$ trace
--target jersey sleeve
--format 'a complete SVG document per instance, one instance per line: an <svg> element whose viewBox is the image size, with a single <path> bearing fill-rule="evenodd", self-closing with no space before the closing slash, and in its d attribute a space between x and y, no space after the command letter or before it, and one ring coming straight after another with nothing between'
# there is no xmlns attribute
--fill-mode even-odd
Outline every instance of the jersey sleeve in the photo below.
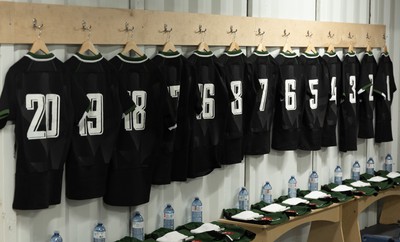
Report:
<svg viewBox="0 0 400 242"><path fill-rule="evenodd" d="M13 105L17 102L13 99L15 91L15 84L17 80L15 80L15 73L14 68L11 67L9 71L7 72L2 92L0 99L0 129L4 127L6 124L8 120L13 120L12 116L13 110Z"/></svg>

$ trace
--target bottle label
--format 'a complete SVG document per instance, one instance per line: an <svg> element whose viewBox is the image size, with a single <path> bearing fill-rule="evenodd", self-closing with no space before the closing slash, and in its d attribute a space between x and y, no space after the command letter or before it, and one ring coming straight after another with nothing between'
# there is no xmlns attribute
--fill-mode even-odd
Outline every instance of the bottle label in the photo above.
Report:
<svg viewBox="0 0 400 242"><path fill-rule="evenodd" d="M202 206L198 206L192 205L192 211L199 212L203 211L202 210Z"/></svg>
<svg viewBox="0 0 400 242"><path fill-rule="evenodd" d="M103 232L95 231L93 235L94 239L105 239L106 237L106 232Z"/></svg>
<svg viewBox="0 0 400 242"><path fill-rule="evenodd" d="M358 167L356 167L351 170L354 172L359 173L360 172L360 168Z"/></svg>
<svg viewBox="0 0 400 242"><path fill-rule="evenodd" d="M290 183L289 186L289 188L294 189L296 189L297 183Z"/></svg>
<svg viewBox="0 0 400 242"><path fill-rule="evenodd" d="M343 173L341 172L336 172L335 175L337 177L342 177L343 175Z"/></svg>
<svg viewBox="0 0 400 242"><path fill-rule="evenodd" d="M387 164L392 164L392 160L390 159L386 159L385 162Z"/></svg>
<svg viewBox="0 0 400 242"><path fill-rule="evenodd" d="M310 183L318 183L318 178L310 178Z"/></svg>
<svg viewBox="0 0 400 242"><path fill-rule="evenodd" d="M271 194L271 190L270 189L266 189L264 190L263 191L263 195L267 195Z"/></svg>
<svg viewBox="0 0 400 242"><path fill-rule="evenodd" d="M143 228L144 226L144 222L133 222L132 224L132 228L139 229Z"/></svg>
<svg viewBox="0 0 400 242"><path fill-rule="evenodd" d="M374 164L372 163L367 163L367 169L373 169L374 168Z"/></svg>
<svg viewBox="0 0 400 242"><path fill-rule="evenodd" d="M164 219L166 219L170 220L174 219L174 214L172 213L164 213Z"/></svg>

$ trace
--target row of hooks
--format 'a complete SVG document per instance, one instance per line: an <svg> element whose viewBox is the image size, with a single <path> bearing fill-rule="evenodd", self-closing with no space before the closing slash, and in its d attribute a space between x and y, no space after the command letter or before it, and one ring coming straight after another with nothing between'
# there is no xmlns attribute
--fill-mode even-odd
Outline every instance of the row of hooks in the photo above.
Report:
<svg viewBox="0 0 400 242"><path fill-rule="evenodd" d="M37 20L35 17L33 20L33 26L34 30L39 30L39 34L38 36L40 37L43 27L44 29L44 24L38 24ZM88 26L85 20L82 20L82 25L81 29L85 32L85 31L89 31L89 38L91 32L92 26L90 25ZM121 30L120 31L133 33L134 29L134 26L130 27L128 22L125 23L125 28ZM166 33L170 34L171 33L173 29L171 28L168 29L168 25L164 23L164 28L158 32L162 33ZM207 29L203 29L203 25L199 25L198 30L195 31L195 33L202 34L206 33ZM227 31L227 34L236 34L238 30L236 29L231 25L229 31ZM266 33L259 28L258 27L258 31L256 31L256 36L262 36ZM282 37L284 37L288 38L290 34L285 28L283 31ZM305 37L310 38L314 35L308 29ZM330 30L328 33L328 38L332 39L333 37L334 39L335 34L332 34ZM354 34L353 36L350 31L347 36L350 40L354 38ZM366 35L366 39L371 39L371 37L368 32ZM386 35L384 33L383 35L383 39L386 39Z"/></svg>

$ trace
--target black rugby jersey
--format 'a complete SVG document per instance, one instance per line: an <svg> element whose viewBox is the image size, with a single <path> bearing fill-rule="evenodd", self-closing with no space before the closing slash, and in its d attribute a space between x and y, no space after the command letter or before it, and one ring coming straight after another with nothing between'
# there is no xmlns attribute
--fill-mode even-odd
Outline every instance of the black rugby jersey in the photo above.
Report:
<svg viewBox="0 0 400 242"><path fill-rule="evenodd" d="M339 150L343 152L349 151L353 151L357 150L358 122L358 107L357 105L358 101L357 88L359 84L360 78L359 79L360 71L360 63L355 53L346 53L342 63L342 81L341 86L339 89L341 93L341 97L339 107L339 121L338 125L339 133Z"/></svg>
<svg viewBox="0 0 400 242"><path fill-rule="evenodd" d="M321 145L322 147L337 146L337 139L336 130L338 118L338 105L340 101L339 99L341 95L339 88L341 86L342 70L342 64L339 58L336 53L330 53L326 52L323 57L323 58L327 64L329 72L329 76L331 87L330 96L329 100L328 107L326 114L323 128Z"/></svg>
<svg viewBox="0 0 400 242"><path fill-rule="evenodd" d="M281 52L275 59L279 66L279 77L277 85L276 101L274 121L271 148L278 150L295 150L299 147L300 131L304 108L305 94L305 83L303 75L303 68L299 61L299 58L296 53Z"/></svg>
<svg viewBox="0 0 400 242"><path fill-rule="evenodd" d="M65 65L52 54L44 55L36 55L32 53L28 53L18 61L8 70L0 100L0 128L4 127L7 121L15 122L16 156L16 164L15 185L13 209L39 209L46 208L50 205L59 204L61 199L63 168L71 141L72 127L77 124L80 118L87 108L89 104L85 95L77 86L72 83L69 73L65 70Z"/></svg>
<svg viewBox="0 0 400 242"><path fill-rule="evenodd" d="M379 59L377 72L374 85L375 111L375 142L388 142L393 140L392 132L391 115L391 105L393 101L393 96L397 89L396 86L393 71L393 64L388 53L382 53Z"/></svg>
<svg viewBox="0 0 400 242"><path fill-rule="evenodd" d="M159 67L161 71L173 103L174 113L176 112L177 128L166 133L162 152L160 155L160 160L153 174L153 184L166 184L172 181L184 181L187 179L191 131L193 127L193 123L196 118L196 114L198 114L202 111L199 89L196 81L194 77L194 71L192 65L178 52L159 52L153 59L155 65Z"/></svg>
<svg viewBox="0 0 400 242"><path fill-rule="evenodd" d="M331 85L329 77L329 73L326 62L320 57L318 53L302 53L299 59L302 65L305 84L305 90L304 111L301 130L299 149L306 150L318 150L321 148L322 134L322 128L324 124L330 96L331 94Z"/></svg>
<svg viewBox="0 0 400 242"><path fill-rule="evenodd" d="M128 113L134 106L134 104L126 92L122 92L116 79L116 75L115 68L100 54L93 56L85 56L77 53L65 62L71 72L73 80L82 90L86 95L90 101L90 110L82 116L78 125L73 128L72 144L66 164L66 194L67 198L80 200L101 197L105 194L108 171L108 167L115 145L123 112Z"/></svg>
<svg viewBox="0 0 400 242"><path fill-rule="evenodd" d="M258 82L258 85L254 85L259 87L256 91L256 99L251 111L250 126L245 139L245 154L256 155L266 154L270 152L270 134L272 124L275 105L275 100L276 88L279 72L277 64L272 56L267 52L261 52L255 51L247 60L252 64L253 70L253 77L252 78L254 82Z"/></svg>
<svg viewBox="0 0 400 242"><path fill-rule="evenodd" d="M248 127L251 110L254 104L255 94L253 83L251 81L251 68L246 57L241 50L236 51L227 51L219 57L219 61L223 65L224 75L227 87L230 88L234 99L230 104L230 112L227 119L227 125L225 133L224 158L221 164L234 164L239 163L243 160L244 154L244 146L243 139Z"/></svg>
<svg viewBox="0 0 400 242"><path fill-rule="evenodd" d="M360 71L360 83L357 89L357 92L359 96L359 114L358 112L359 120L359 127L358 138L374 138L373 119L374 102L373 89L373 84L377 69L377 64L374 56L372 52L366 52L361 62Z"/></svg>
<svg viewBox="0 0 400 242"><path fill-rule="evenodd" d="M196 116L194 123L191 137L190 156L188 173L188 177L192 178L202 176L208 174L215 168L219 167L222 160L224 139L227 117L230 112L230 96L224 80L222 77L222 67L218 62L216 56L211 52L202 52L196 51L189 57L188 61L193 64L195 70L195 74L200 92L202 101L202 112Z"/></svg>
<svg viewBox="0 0 400 242"><path fill-rule="evenodd" d="M162 138L165 131L176 128L175 116L172 112L172 101L169 95L166 84L159 69L155 65L147 56L137 57L129 57L119 54L111 59L110 63L116 67L118 80L132 99L135 104L135 109L124 116L123 121L120 127L115 151L110 163L109 172L109 177L107 183L107 191L103 198L105 203L116 206L135 206L149 202L151 183L152 170L158 163L157 155L159 154L162 142Z"/></svg>

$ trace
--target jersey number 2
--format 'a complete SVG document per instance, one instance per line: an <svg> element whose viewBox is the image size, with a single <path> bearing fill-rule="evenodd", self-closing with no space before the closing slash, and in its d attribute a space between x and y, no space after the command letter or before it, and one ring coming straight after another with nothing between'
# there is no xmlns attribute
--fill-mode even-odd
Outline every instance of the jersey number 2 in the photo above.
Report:
<svg viewBox="0 0 400 242"><path fill-rule="evenodd" d="M47 95L39 94L27 94L26 97L26 103L25 103L27 110L34 110L36 105L36 110L29 127L27 133L27 137L29 140L40 139L53 138L57 138L59 134L59 126L60 104L60 96L57 94L45 94ZM43 117L45 117L45 130L39 130Z"/></svg>

